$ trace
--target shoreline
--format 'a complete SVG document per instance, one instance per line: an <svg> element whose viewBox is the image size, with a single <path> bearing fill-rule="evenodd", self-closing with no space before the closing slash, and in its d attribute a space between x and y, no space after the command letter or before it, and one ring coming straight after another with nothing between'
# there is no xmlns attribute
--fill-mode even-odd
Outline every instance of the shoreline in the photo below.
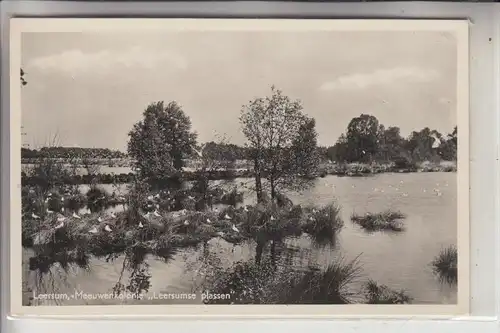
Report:
<svg viewBox="0 0 500 333"><path fill-rule="evenodd" d="M338 165L335 167L324 168L315 175L310 177L310 179L323 178L327 176L348 177L368 177L379 174L386 173L424 173L447 172L457 172L456 165L426 165L418 167L408 168L398 168L391 166L376 165L372 166L361 164L353 164L351 165ZM68 185L88 185L96 182L100 184L124 184L132 182L135 175L132 171L128 173L98 173L91 175L75 175L64 180L64 183ZM212 172L208 175L208 179L213 181L220 180L229 180L239 178L253 178L253 170L227 170ZM193 181L199 178L199 172L193 171L184 171L178 176L185 181ZM21 179L22 185L34 185L38 184L40 180L35 177L31 177L22 172ZM169 179L174 179L177 177L173 176Z"/></svg>

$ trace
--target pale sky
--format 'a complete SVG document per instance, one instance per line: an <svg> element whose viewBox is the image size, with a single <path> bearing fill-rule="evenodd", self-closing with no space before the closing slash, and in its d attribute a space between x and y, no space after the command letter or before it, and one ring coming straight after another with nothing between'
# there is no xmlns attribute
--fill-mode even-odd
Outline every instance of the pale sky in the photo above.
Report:
<svg viewBox="0 0 500 333"><path fill-rule="evenodd" d="M146 106L155 101L177 101L189 116L201 142L215 140L214 132L224 135L237 145L245 143L238 120L241 107L255 97L266 96L273 84L292 98L302 100L305 113L316 118L319 145L333 145L353 117L366 113L374 115L386 126L400 126L403 135L427 127L449 134L456 124L456 71L457 65L455 36L446 33L422 32L206 32L150 33L24 33L22 40L22 62L28 84L22 88L22 122L26 133L25 142L36 148L44 144L56 133L62 146L98 147L125 150L129 131L135 122L139 121Z"/></svg>

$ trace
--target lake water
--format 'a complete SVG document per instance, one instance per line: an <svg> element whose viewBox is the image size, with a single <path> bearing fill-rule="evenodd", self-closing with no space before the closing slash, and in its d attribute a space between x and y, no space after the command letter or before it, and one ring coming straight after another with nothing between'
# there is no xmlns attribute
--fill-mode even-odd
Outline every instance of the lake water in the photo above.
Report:
<svg viewBox="0 0 500 333"><path fill-rule="evenodd" d="M326 204L335 199L341 206L345 226L341 231L334 248L314 249L306 236L289 242L309 251L302 259L303 264L314 263L325 265L342 255L347 259L353 259L358 256L363 268L363 280L370 278L394 289L405 289L414 299L414 304L443 304L456 303L456 288L441 284L433 274L430 263L443 247L457 243L457 202L456 173L413 173L409 174L381 174L366 178L329 176L317 179L314 187L300 194L289 194L294 203L321 205ZM120 275L122 258L112 263L107 263L103 260L92 260L90 271L76 269L68 273L58 273L38 284L40 292L72 292L76 289L88 293L109 293ZM197 274L191 270L187 270L188 265L199 263L199 252L193 250L181 253L168 263L152 258L148 259L152 276L150 293L190 293ZM387 209L398 210L408 215L405 221L406 231L399 233L376 233L368 234L350 221L351 213L376 212ZM219 255L226 264L254 256L254 246L233 246L221 240L210 241L209 251ZM62 304L117 304L117 300L70 300ZM122 303L167 303L170 301L130 300ZM245 197L245 204L253 203L254 199L250 194ZM111 192L118 189L109 186L103 186ZM32 286L35 278L32 271L30 278ZM434 189L439 189L441 196L435 194ZM25 261L29 251L25 251Z"/></svg>

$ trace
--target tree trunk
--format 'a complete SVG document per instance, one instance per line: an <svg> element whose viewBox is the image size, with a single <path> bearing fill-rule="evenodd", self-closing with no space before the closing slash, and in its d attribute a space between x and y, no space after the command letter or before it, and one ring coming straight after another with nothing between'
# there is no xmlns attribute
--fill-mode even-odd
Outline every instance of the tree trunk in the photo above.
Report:
<svg viewBox="0 0 500 333"><path fill-rule="evenodd" d="M209 248L208 241L204 241L206 242L203 242L203 254L205 258L207 258L209 254Z"/></svg>
<svg viewBox="0 0 500 333"><path fill-rule="evenodd" d="M274 201L275 197L276 199L276 194L275 181L272 177L270 180L271 194L271 198L274 203Z"/></svg>
<svg viewBox="0 0 500 333"><path fill-rule="evenodd" d="M271 252L271 264L274 266L276 266L276 242L273 240L271 243L270 254Z"/></svg>
<svg viewBox="0 0 500 333"><path fill-rule="evenodd" d="M257 242L256 251L256 256L255 261L258 266L261 262L263 252L265 243L261 241L259 241Z"/></svg>
<svg viewBox="0 0 500 333"><path fill-rule="evenodd" d="M263 201L262 182L261 177L260 164L258 158L255 158L254 161L255 184L257 197L257 203L261 203Z"/></svg>

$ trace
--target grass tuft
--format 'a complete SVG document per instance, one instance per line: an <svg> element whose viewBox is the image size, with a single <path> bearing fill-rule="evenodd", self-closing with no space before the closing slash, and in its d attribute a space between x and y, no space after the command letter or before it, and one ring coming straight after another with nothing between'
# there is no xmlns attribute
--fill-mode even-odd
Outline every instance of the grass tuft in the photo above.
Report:
<svg viewBox="0 0 500 333"><path fill-rule="evenodd" d="M348 288L359 276L361 269L357 258L349 263L341 258L337 262L333 263L323 270L311 267L302 271L289 265L275 265L271 262L265 261L258 264L253 261L235 263L230 270L217 268L217 273L211 275L211 279L201 287L213 293L231 295L225 300L205 300L209 304L347 304L352 303L353 293Z"/></svg>
<svg viewBox="0 0 500 333"><path fill-rule="evenodd" d="M358 215L353 213L351 217L352 222L360 226L365 230L370 232L379 231L392 231L399 232L404 231L404 226L401 220L406 218L406 215L401 212L397 211L386 210L386 211L378 213L367 213L363 215Z"/></svg>
<svg viewBox="0 0 500 333"><path fill-rule="evenodd" d="M335 201L323 207L317 208L312 208L310 207L306 209L305 219L302 227L304 232L310 235L317 244L330 244L334 242L337 234L344 227L344 223L341 217L341 208Z"/></svg>
<svg viewBox="0 0 500 333"><path fill-rule="evenodd" d="M457 248L453 245L442 249L440 253L435 257L431 264L433 268L433 272L438 276L440 281L446 283L450 285L457 284L458 279L457 264L458 255Z"/></svg>
<svg viewBox="0 0 500 333"><path fill-rule="evenodd" d="M370 279L365 285L365 295L367 304L410 304L413 299L404 290L396 291L391 289L385 285L381 285L376 282Z"/></svg>

